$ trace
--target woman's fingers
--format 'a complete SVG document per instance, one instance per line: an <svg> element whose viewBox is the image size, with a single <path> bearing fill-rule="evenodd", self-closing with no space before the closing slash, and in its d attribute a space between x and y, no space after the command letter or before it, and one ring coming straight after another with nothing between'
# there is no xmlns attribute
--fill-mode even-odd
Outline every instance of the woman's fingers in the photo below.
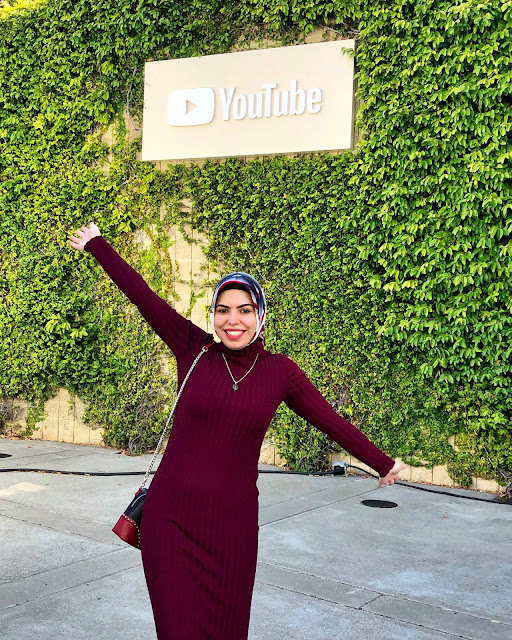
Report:
<svg viewBox="0 0 512 640"><path fill-rule="evenodd" d="M84 244L83 241L78 238L72 236L69 241L70 246L75 249L82 249Z"/></svg>
<svg viewBox="0 0 512 640"><path fill-rule="evenodd" d="M394 484L399 478L399 473L408 467L402 462L400 458L396 458L395 463L392 469L388 473L385 477L380 478L378 484L378 488L385 486L390 486Z"/></svg>
<svg viewBox="0 0 512 640"><path fill-rule="evenodd" d="M82 250L85 244L84 237L86 234L81 230L76 230L74 233L75 235L70 236L69 241L72 248Z"/></svg>
<svg viewBox="0 0 512 640"><path fill-rule="evenodd" d="M70 246L75 249L83 250L87 242L94 237L101 235L98 227L92 222L87 226L82 226L74 232L74 235L70 236L69 241Z"/></svg>

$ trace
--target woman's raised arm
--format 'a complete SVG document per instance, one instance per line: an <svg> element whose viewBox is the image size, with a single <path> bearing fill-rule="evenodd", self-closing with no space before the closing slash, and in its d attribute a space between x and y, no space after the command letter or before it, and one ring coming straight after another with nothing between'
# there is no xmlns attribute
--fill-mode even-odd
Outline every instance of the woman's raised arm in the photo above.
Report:
<svg viewBox="0 0 512 640"><path fill-rule="evenodd" d="M131 302L135 304L143 316L155 331L164 341L178 358L189 351L197 351L211 336L196 325L176 312L168 303L153 292L141 276L117 254L101 235L100 231L94 223L90 223L88 227L83 226L70 237L70 246L77 250L85 250L93 255L113 281Z"/></svg>

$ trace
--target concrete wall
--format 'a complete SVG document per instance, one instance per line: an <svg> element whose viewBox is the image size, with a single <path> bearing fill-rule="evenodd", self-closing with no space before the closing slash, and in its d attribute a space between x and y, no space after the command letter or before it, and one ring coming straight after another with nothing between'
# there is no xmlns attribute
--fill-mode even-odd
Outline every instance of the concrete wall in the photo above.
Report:
<svg viewBox="0 0 512 640"><path fill-rule="evenodd" d="M102 439L103 429L99 427L92 427L83 423L82 418L86 405L77 397L72 398L67 390L61 388L55 397L48 400L45 405L45 418L37 424L37 428L34 432L32 438L37 439L83 444L103 445ZM26 418L29 404L18 401L20 408L19 417L6 425L7 435L14 436L21 434L26 427Z"/></svg>
<svg viewBox="0 0 512 640"><path fill-rule="evenodd" d="M102 435L104 430L100 427L92 427L83 423L82 418L85 408L84 403L78 398L72 398L66 390L60 389L55 397L47 401L45 408L46 416L42 422L38 423L37 428L32 437L37 439L103 446ZM409 466L406 470L401 473L401 479L406 481L452 487L457 486L449 475L445 465L438 465L430 469ZM261 448L259 463L286 467L286 460L278 454L274 445L270 440L265 439ZM27 403L17 402L22 407L17 420L7 424L7 435L15 436L21 433L26 425L25 419L28 407ZM500 491L497 481L474 477L471 488L475 490L496 493ZM352 456L339 453L330 454L330 462L343 461L374 473L369 467Z"/></svg>
<svg viewBox="0 0 512 640"><path fill-rule="evenodd" d="M100 427L92 427L83 423L81 419L85 409L84 403L78 398L71 398L67 390L61 389L55 397L47 401L45 406L46 418L38 424L32 438L37 439L103 446L102 435L104 430ZM406 481L452 487L457 486L449 475L445 465L439 465L430 469L409 466L406 470L401 473L401 479ZM274 445L270 440L265 439L261 448L259 463L286 467L286 460L278 454ZM474 477L471 488L475 490L495 493L499 493L500 487L496 481ZM7 425L7 434L13 436L17 435L22 432L26 425L25 421L27 410L26 403L22 408L21 413L16 421ZM369 467L352 456L339 453L330 454L330 462L343 461L374 473Z"/></svg>

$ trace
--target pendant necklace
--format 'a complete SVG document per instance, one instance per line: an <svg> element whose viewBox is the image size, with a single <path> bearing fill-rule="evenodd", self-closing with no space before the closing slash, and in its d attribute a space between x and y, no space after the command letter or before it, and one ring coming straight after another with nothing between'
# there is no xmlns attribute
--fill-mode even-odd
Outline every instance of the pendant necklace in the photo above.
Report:
<svg viewBox="0 0 512 640"><path fill-rule="evenodd" d="M222 355L231 378L233 382L232 389L237 392L238 388L238 383L239 383L251 372L255 365L257 361L259 354L257 354L255 359L252 365L248 371L247 371L243 377L238 380L235 380L232 374L230 369L226 358L224 354L222 352Z"/></svg>

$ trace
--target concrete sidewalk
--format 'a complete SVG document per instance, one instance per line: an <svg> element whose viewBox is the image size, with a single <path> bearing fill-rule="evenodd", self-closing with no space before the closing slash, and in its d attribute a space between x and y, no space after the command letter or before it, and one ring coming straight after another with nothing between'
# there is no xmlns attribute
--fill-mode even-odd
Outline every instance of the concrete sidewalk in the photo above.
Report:
<svg viewBox="0 0 512 640"><path fill-rule="evenodd" d="M362 477L315 477L278 474L260 474L260 523L259 556L250 627L249 640L324 640L336 638L419 640L466 638L474 640L512 640L512 505L479 502L397 486L376 490L376 480ZM153 620L138 551L121 543L110 529L134 494L141 477L96 477L14 472L0 474L0 637L4 640L120 640L128 636L137 640L155 640ZM85 471L145 471L149 457L126 457L110 449L41 441L1 439L0 453L12 456L0 459L0 469L16 467ZM360 502L365 499L393 500L398 508L369 508Z"/></svg>

